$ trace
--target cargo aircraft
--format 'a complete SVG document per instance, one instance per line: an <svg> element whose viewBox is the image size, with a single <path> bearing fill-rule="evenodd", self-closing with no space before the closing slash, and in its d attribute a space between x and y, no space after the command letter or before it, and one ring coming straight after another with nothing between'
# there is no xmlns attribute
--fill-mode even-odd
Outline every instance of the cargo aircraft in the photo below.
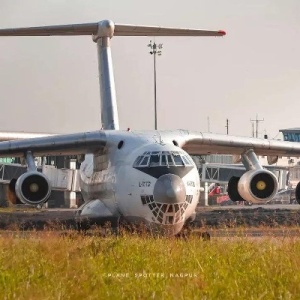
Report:
<svg viewBox="0 0 300 300"><path fill-rule="evenodd" d="M228 193L232 200L243 200L259 204L265 203L274 197L278 189L278 181L275 175L261 166L256 155L267 155L269 164L275 163L280 156L300 156L300 144L281 141L196 132L187 130L125 131L119 129L119 123L110 44L113 36L224 36L225 32L221 30L216 31L116 24L109 20L104 20L96 23L61 25L23 28L0 29L0 36L63 36L90 35L97 46L101 103L101 119L103 128L99 131L20 139L15 140L16 136L6 135L0 143L0 156L23 157L27 164L28 172L17 178L14 190L17 196L23 203L36 205L44 203L48 200L51 190L50 182L44 174L37 172L34 157L52 155L80 155L84 158L80 167L80 186L85 202L76 212L76 218L78 222L87 218L98 223L109 220L117 227L121 219L134 224L143 223L148 229L158 231L166 235L176 235L190 222L195 219L195 211L200 195L200 181L197 168L190 155L197 154L232 154L240 156L247 172L240 178L233 177L228 183Z"/></svg>

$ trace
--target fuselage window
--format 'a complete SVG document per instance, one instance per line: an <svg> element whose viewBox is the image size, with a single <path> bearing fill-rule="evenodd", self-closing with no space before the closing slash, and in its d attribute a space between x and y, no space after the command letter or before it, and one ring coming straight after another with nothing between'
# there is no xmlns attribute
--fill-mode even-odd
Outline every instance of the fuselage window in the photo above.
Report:
<svg viewBox="0 0 300 300"><path fill-rule="evenodd" d="M180 166L184 166L184 164L182 160L180 155L173 155L174 160L175 164L175 165Z"/></svg>
<svg viewBox="0 0 300 300"><path fill-rule="evenodd" d="M150 164L150 166L159 166L160 158L159 154L154 154L156 155L151 155Z"/></svg>
<svg viewBox="0 0 300 300"><path fill-rule="evenodd" d="M151 158L149 156L145 156L142 161L141 160L140 166L148 166L149 162L149 158Z"/></svg>

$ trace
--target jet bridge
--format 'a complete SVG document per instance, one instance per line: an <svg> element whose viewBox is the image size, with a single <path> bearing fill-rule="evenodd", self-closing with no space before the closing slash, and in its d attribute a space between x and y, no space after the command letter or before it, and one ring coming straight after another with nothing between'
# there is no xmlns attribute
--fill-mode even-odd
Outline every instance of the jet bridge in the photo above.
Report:
<svg viewBox="0 0 300 300"><path fill-rule="evenodd" d="M42 173L45 174L50 181L53 189L57 190L61 190L71 192L80 192L79 179L79 170L75 169L58 169L55 167L46 165L42 167Z"/></svg>

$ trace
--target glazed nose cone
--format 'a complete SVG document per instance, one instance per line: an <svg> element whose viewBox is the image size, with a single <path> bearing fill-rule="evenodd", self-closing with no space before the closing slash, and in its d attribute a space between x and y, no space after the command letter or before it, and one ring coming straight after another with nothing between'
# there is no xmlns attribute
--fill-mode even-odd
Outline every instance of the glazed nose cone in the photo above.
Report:
<svg viewBox="0 0 300 300"><path fill-rule="evenodd" d="M154 188L153 197L154 195L154 200L159 203L170 203L168 204L182 203L185 201L186 195L185 185L180 177L174 174L166 174L159 177L159 178L155 184Z"/></svg>

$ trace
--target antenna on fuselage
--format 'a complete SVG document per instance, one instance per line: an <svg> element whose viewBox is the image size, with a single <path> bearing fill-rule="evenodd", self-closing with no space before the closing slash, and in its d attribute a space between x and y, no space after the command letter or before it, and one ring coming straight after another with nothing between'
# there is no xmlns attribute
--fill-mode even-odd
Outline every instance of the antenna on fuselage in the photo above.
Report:
<svg viewBox="0 0 300 300"><path fill-rule="evenodd" d="M201 36L224 36L226 33L222 30L215 31L195 29L188 29L172 28L152 26L141 26L116 24L110 20L104 20L97 23L74 24L66 25L59 25L36 27L20 28L4 29L0 29L0 36L56 36L93 35L93 41L97 43L98 55L98 62L101 104L101 122L104 129L119 130L119 122L117 106L115 85L113 73L113 68L110 44L110 39L114 36Z"/></svg>

